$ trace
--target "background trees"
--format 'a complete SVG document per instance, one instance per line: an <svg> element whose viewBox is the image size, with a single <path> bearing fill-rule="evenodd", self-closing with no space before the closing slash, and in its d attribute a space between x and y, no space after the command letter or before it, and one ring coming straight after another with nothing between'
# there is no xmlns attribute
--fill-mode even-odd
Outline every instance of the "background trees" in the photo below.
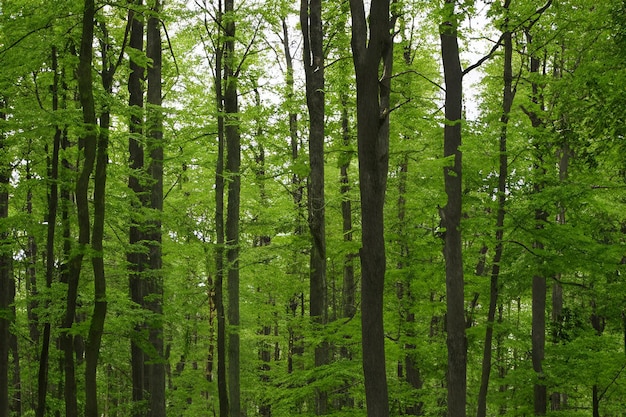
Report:
<svg viewBox="0 0 626 417"><path fill-rule="evenodd" d="M0 415L83 415L265 415L516 415L545 414L619 416L624 402L626 324L624 320L624 240L623 87L625 10L621 2L556 1L454 2L372 1L370 12L361 2L302 2L301 10L289 2L52 2L25 0L3 3L0 18L0 338L0 411ZM476 86L466 77L461 91L462 68L480 72Z"/></svg>

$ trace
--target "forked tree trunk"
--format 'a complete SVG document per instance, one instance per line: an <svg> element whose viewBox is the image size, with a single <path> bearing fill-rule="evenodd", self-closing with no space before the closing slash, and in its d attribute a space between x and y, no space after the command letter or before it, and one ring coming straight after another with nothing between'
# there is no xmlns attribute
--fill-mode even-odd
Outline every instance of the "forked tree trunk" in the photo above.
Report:
<svg viewBox="0 0 626 417"><path fill-rule="evenodd" d="M445 0L444 21L440 29L441 45L446 92L445 99L444 157L452 158L450 164L444 168L444 179L447 202L441 211L442 223L445 229L444 250L446 273L446 293L447 311L446 318L448 357L448 366L447 375L448 385L447 404L449 417L466 417L466 349L464 299L464 284L461 231L460 227L462 207L462 159L461 148L462 90L462 72L460 63L457 33L458 22L455 15L454 0Z"/></svg>
<svg viewBox="0 0 626 417"><path fill-rule="evenodd" d="M368 26L363 0L350 0L352 20L352 50L356 75L359 176L361 203L362 247L360 253L362 276L361 301L362 346L367 412L368 417L388 417L389 405L385 358L383 318L383 299L386 265L383 211L387 181L389 152L389 104L393 51L390 16L390 0L371 0ZM378 68L382 65L383 70L381 75Z"/></svg>

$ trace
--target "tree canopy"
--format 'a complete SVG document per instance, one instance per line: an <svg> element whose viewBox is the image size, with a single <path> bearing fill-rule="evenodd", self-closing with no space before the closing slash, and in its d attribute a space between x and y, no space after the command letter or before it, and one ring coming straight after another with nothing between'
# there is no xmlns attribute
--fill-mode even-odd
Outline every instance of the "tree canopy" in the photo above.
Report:
<svg viewBox="0 0 626 417"><path fill-rule="evenodd" d="M67 0L1 0L0 13L0 416L319 416L623 416L626 399L626 158L626 2L619 0L443 0L428 2L409 0L274 1L266 0Z"/></svg>

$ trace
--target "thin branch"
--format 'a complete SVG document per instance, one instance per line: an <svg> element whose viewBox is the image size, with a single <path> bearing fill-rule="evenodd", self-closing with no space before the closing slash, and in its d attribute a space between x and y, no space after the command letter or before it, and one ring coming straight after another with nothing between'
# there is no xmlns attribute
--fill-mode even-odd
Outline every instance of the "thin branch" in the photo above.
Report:
<svg viewBox="0 0 626 417"><path fill-rule="evenodd" d="M445 92L445 88L436 82L432 80L424 75L414 70L408 70L406 71L400 72L393 75L388 78L392 79L410 73L412 73L421 77L427 81L435 86L442 91Z"/></svg>

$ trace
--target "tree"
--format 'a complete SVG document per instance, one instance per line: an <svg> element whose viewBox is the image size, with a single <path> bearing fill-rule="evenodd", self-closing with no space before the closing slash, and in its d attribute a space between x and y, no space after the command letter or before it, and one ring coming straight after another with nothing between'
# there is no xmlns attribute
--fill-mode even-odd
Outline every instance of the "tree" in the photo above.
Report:
<svg viewBox="0 0 626 417"><path fill-rule="evenodd" d="M327 321L326 268L325 204L324 187L324 142L325 136L324 63L322 19L322 9L321 0L301 0L300 23L304 40L303 45L303 58L306 80L306 96L309 115L309 160L310 170L308 181L309 226L312 244L310 259L310 316L316 324L324 325ZM325 341L315 347L315 367L322 366L328 362L328 347ZM326 414L327 408L327 394L318 390L316 400L316 414L321 415Z"/></svg>
<svg viewBox="0 0 626 417"><path fill-rule="evenodd" d="M361 205L362 244L360 255L362 276L361 295L361 313L363 364L367 410L368 416L385 417L389 415L389 405L386 375L383 320L383 298L386 263L383 213L388 169L389 147L389 121L390 105L389 101L392 69L393 45L391 35L390 0L372 0L369 13L369 37L364 1L350 0L352 20L352 47L356 78L357 106L357 132ZM378 68L382 64L382 76Z"/></svg>
<svg viewBox="0 0 626 417"><path fill-rule="evenodd" d="M0 347L0 417L10 417L10 405L9 388L10 384L9 373L9 351L10 327L14 320L11 307L14 301L15 291L15 284L12 275L12 260L13 256L11 247L8 243L9 235L8 229L0 234L0 337L3 341ZM0 210L0 220L6 221L9 214L9 182L11 173L10 164L4 163L0 169ZM6 133L0 130L0 151L4 157L8 150ZM0 120L6 120L6 101L4 97L0 102Z"/></svg>
<svg viewBox="0 0 626 417"><path fill-rule="evenodd" d="M444 230L444 253L446 268L446 300L447 308L446 319L448 358L448 391L447 404L449 417L462 417L466 415L466 389L467 342L465 334L464 289L463 263L461 229L462 205L462 163L461 140L462 98L462 77L457 34L459 24L455 13L454 0L446 0L444 7L444 21L440 29L442 57L446 90L445 91L444 158L450 158L450 165L444 167L444 178L447 203L440 212Z"/></svg>
<svg viewBox="0 0 626 417"><path fill-rule="evenodd" d="M226 253L228 276L228 322L229 326L228 339L228 381L230 416L235 417L241 416L240 343L240 319L239 304L240 300L239 247L240 198L241 178L240 174L241 156L240 135L238 113L239 109L237 81L238 75L235 58L235 22L236 16L233 0L226 0L224 4L224 82L225 86L224 97L226 155L225 171L228 195L225 232Z"/></svg>

